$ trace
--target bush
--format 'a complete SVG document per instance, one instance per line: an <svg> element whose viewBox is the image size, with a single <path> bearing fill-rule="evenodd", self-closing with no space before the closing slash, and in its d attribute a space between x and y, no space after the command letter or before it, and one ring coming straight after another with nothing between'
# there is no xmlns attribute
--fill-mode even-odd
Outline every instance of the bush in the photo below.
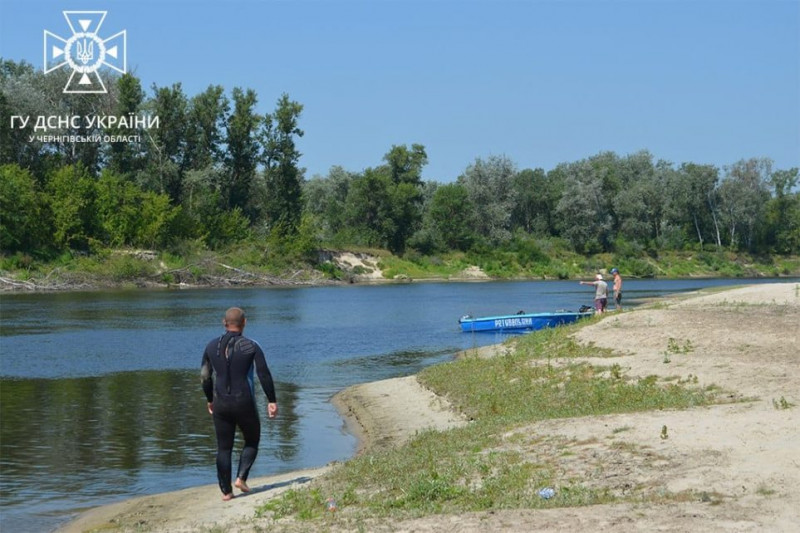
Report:
<svg viewBox="0 0 800 533"><path fill-rule="evenodd" d="M206 242L210 248L215 249L223 247L229 244L242 241L250 237L249 221L240 208L236 207L231 211L220 211L209 217L206 223Z"/></svg>
<svg viewBox="0 0 800 533"><path fill-rule="evenodd" d="M434 231L427 229L423 229L418 231L409 239L407 244L409 248L411 248L424 255L429 255L437 252L443 250L443 246L439 243Z"/></svg>
<svg viewBox="0 0 800 533"><path fill-rule="evenodd" d="M331 279L338 280L344 279L344 274L342 270L334 263L330 261L326 261L319 264L317 268L326 277Z"/></svg>
<svg viewBox="0 0 800 533"><path fill-rule="evenodd" d="M651 278L655 277L657 273L655 267L650 263L646 261L638 259L630 259L624 261L617 267L621 272L625 272L630 276L634 277Z"/></svg>
<svg viewBox="0 0 800 533"><path fill-rule="evenodd" d="M661 229L661 235L657 240L655 246L661 250L665 249L672 250L683 250L689 240L686 235L684 229L676 225L664 224Z"/></svg>
<svg viewBox="0 0 800 533"><path fill-rule="evenodd" d="M28 251L37 249L49 241L43 197L37 190L34 178L30 172L15 165L2 165L0 169L0 250L11 251Z"/></svg>
<svg viewBox="0 0 800 533"><path fill-rule="evenodd" d="M613 248L617 256L621 258L629 258L642 257L645 248L639 243L635 241L629 241L623 237L619 236L614 242Z"/></svg>
<svg viewBox="0 0 800 533"><path fill-rule="evenodd" d="M586 241L583 246L583 253L587 255L591 255L601 253L603 250L603 246L597 238L591 238Z"/></svg>
<svg viewBox="0 0 800 533"><path fill-rule="evenodd" d="M8 257L4 257L0 258L0 270L27 270L33 265L33 259L28 253L18 252Z"/></svg>
<svg viewBox="0 0 800 533"><path fill-rule="evenodd" d="M138 259L130 255L114 255L106 264L107 270L111 278L116 281L130 281L148 277L155 273L155 268L150 262Z"/></svg>
<svg viewBox="0 0 800 533"><path fill-rule="evenodd" d="M513 247L517 254L517 262L524 267L528 267L534 265L547 265L550 261L550 257L544 252L541 249L535 241L529 239L523 240L518 238L515 242Z"/></svg>
<svg viewBox="0 0 800 533"><path fill-rule="evenodd" d="M280 270L296 264L315 265L319 262L319 251L320 243L316 236L316 232L311 221L310 217L304 217L296 233L289 233L279 226L272 228L266 239L266 249L263 255L263 262L274 269Z"/></svg>

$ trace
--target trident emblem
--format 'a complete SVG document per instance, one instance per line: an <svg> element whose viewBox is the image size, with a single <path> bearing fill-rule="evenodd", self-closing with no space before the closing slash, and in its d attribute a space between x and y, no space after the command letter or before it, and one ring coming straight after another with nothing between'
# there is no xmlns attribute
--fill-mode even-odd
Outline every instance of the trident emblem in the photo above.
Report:
<svg viewBox="0 0 800 533"><path fill-rule="evenodd" d="M77 41L77 58L85 65L89 63L93 58L94 42L84 38L82 41Z"/></svg>

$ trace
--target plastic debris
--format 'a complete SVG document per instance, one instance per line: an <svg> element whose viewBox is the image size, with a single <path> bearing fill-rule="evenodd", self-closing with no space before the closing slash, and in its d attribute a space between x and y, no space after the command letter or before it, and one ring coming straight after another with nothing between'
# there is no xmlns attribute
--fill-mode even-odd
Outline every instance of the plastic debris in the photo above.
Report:
<svg viewBox="0 0 800 533"><path fill-rule="evenodd" d="M540 497L544 499L548 499L552 498L555 494L555 490L552 488L546 488L540 489L538 493Z"/></svg>

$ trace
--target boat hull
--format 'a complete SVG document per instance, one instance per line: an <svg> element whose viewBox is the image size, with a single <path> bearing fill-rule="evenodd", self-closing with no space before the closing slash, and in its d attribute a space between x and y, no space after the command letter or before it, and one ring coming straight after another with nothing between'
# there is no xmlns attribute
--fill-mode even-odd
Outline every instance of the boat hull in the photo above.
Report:
<svg viewBox="0 0 800 533"><path fill-rule="evenodd" d="M535 313L481 317L463 317L458 321L463 332L498 331L533 331L572 323L581 318L592 316L590 312L556 312L552 313Z"/></svg>

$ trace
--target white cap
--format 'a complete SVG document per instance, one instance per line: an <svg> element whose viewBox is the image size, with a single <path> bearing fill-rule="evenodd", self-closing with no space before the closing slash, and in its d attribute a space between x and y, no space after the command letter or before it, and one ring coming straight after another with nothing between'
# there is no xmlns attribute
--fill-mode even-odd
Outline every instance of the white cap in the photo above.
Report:
<svg viewBox="0 0 800 533"><path fill-rule="evenodd" d="M603 280L603 278L602 274L597 273L599 274L596 275L596 280Z"/></svg>

